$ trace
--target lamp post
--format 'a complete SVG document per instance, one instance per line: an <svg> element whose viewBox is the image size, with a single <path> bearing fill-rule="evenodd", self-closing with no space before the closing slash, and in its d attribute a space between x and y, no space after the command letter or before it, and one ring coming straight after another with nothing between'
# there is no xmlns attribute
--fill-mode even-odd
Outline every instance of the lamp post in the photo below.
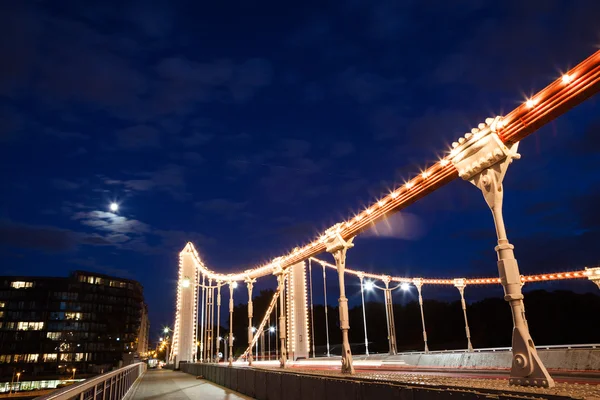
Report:
<svg viewBox="0 0 600 400"><path fill-rule="evenodd" d="M77 368L73 368L72 371L72 380L73 380L75 379L76 369Z"/></svg>
<svg viewBox="0 0 600 400"><path fill-rule="evenodd" d="M165 333L165 335L164 342L166 346L165 359L165 363L168 364L169 362L169 347L170 349L169 341L169 337L168 335L170 331L170 328L168 327L164 327L163 329L163 333Z"/></svg>

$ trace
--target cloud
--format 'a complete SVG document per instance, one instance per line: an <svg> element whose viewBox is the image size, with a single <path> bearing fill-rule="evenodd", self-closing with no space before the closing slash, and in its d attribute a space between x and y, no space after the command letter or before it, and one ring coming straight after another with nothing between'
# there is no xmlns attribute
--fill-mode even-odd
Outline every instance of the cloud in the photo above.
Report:
<svg viewBox="0 0 600 400"><path fill-rule="evenodd" d="M54 186L59 189L66 190L75 190L81 187L81 185L77 183L64 179L63 179L57 178L59 179L54 179L51 181Z"/></svg>
<svg viewBox="0 0 600 400"><path fill-rule="evenodd" d="M183 145L191 147L200 145L208 143L214 136L213 134L202 133L198 132L195 132L188 136L183 136L179 138L179 139Z"/></svg>
<svg viewBox="0 0 600 400"><path fill-rule="evenodd" d="M84 225L100 230L122 235L125 234L134 234L139 235L150 231L150 226L137 220L127 218L110 212L100 211L94 211L86 212L82 211L74 214L71 219L78 220ZM117 241L122 241L123 236L116 235Z"/></svg>
<svg viewBox="0 0 600 400"><path fill-rule="evenodd" d="M339 141L334 143L331 145L331 153L332 157L338 158L346 156L353 153L355 150L355 148L353 144L349 142L343 141Z"/></svg>
<svg viewBox="0 0 600 400"><path fill-rule="evenodd" d="M33 249L51 252L60 252L72 250L76 247L76 238L71 231L49 226L41 226L13 223L9 221L0 221L0 245L5 246L29 249Z"/></svg>
<svg viewBox="0 0 600 400"><path fill-rule="evenodd" d="M404 212L400 212L392 215L379 222L364 232L360 237L371 238L389 238L409 240L417 240L423 237L425 233L424 223L416 215Z"/></svg>
<svg viewBox="0 0 600 400"><path fill-rule="evenodd" d="M197 202L196 201L195 205L198 209L209 212L223 214L235 213L243 210L246 206L248 202L237 202L229 199L217 198L218 199L213 199Z"/></svg>
<svg viewBox="0 0 600 400"><path fill-rule="evenodd" d="M340 74L338 81L338 87L341 95L346 95L350 97L360 104L365 104L372 103L381 99L386 95L392 93L397 94L400 90L400 86L405 80L398 78L388 79L376 74L369 72L361 72L355 67L350 67Z"/></svg>
<svg viewBox="0 0 600 400"><path fill-rule="evenodd" d="M117 139L117 144L120 148L132 150L147 148L155 148L159 146L160 142L160 133L156 128L146 125L137 125L121 130L116 133Z"/></svg>
<svg viewBox="0 0 600 400"><path fill-rule="evenodd" d="M104 183L110 185L120 185L131 191L142 191L157 190L167 193L177 200L186 200L189 196L186 189L184 173L185 169L179 165L169 164L161 169L153 172L148 172L136 173L139 177L144 179L117 180L108 178L104 180Z"/></svg>

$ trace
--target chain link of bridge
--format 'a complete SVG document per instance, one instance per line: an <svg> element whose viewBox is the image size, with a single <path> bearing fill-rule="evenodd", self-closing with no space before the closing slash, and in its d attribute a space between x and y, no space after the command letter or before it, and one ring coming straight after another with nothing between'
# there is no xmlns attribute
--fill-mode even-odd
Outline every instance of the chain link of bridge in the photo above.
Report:
<svg viewBox="0 0 600 400"><path fill-rule="evenodd" d="M419 296L424 354L429 352L422 297L428 286L453 285L459 292L465 325L465 341L468 353L473 351L465 300L465 288L474 285L502 285L505 299L512 311L512 335L510 385L552 388L556 384L538 354L526 320L522 285L530 283L555 280L586 279L600 286L600 267L591 267L584 270L537 275L522 275L507 233L502 205L505 191L503 181L512 162L519 159L519 141L600 90L600 50L505 116L488 118L455 142L447 155L361 212L333 226L312 242L264 265L237 273L221 274L206 268L193 245L189 242L180 253L176 311L173 339L169 360L177 367L182 363L218 362L220 350L227 351L229 366L233 364L233 334L232 330L234 291L239 284L246 284L248 306L248 346L239 359L251 365L256 358L259 340L264 353L264 336L270 329L269 321L278 319L278 365L285 369L289 360L315 357L314 342L311 350L311 331L314 337L312 310L312 262L319 263L323 268L323 280L326 268L337 271L340 339L342 348L340 364L342 373L352 375L355 371L348 334L350 327L346 289L346 277L353 276L360 278L361 290L381 289L384 293L390 355L396 355L397 349L391 291L416 287ZM496 253L498 277L440 279L425 277L397 277L374 274L346 267L347 256L351 255L355 237L373 225L458 177L471 184L480 191L491 212L490 228L493 222L497 239ZM253 314L253 287L258 279L268 279L269 275L276 278L277 288L264 317ZM225 286L229 292L229 334L227 343L221 340L219 331L221 307L221 290ZM367 319L362 296L366 352L368 356ZM328 252L334 260L331 264L315 257L322 252ZM258 329L254 328L253 320L261 317ZM329 356L329 328L327 324L327 352Z"/></svg>

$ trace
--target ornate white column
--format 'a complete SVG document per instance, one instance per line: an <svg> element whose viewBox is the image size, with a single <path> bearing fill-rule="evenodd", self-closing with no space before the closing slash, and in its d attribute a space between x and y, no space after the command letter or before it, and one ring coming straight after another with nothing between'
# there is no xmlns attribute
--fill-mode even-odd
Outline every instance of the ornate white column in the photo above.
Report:
<svg viewBox="0 0 600 400"><path fill-rule="evenodd" d="M423 303L422 294L423 278L414 278L413 281L414 286L417 288L418 294L418 298L420 309L422 324L423 334L424 346L424 350L427 354L429 351L427 339L427 335L425 325L424 316Z"/></svg>
<svg viewBox="0 0 600 400"><path fill-rule="evenodd" d="M237 282L230 282L228 283L229 287L229 292L230 296L229 301L229 337L228 335L229 352L228 363L231 368L233 360L233 314L234 308L233 291L237 286Z"/></svg>
<svg viewBox="0 0 600 400"><path fill-rule="evenodd" d="M177 300L176 317L173 335L173 341L171 353L176 369L181 361L190 362L196 362L196 346L197 302L198 276L194 259L194 255L190 249L186 246L180 254L179 276L177 286Z"/></svg>
<svg viewBox="0 0 600 400"><path fill-rule="evenodd" d="M588 268L586 266L586 270L585 273L588 277L588 279L597 285L600 290L600 267L596 267Z"/></svg>
<svg viewBox="0 0 600 400"><path fill-rule="evenodd" d="M275 268L273 273L277 278L278 282L279 298L279 324L280 352L280 367L285 368L287 360L286 351L286 319L285 314L286 314L284 297L285 295L285 286L286 272L280 267Z"/></svg>
<svg viewBox="0 0 600 400"><path fill-rule="evenodd" d="M464 317L465 325L465 330L468 343L468 351L473 353L473 349L471 341L470 332L467 316L466 309L466 303L464 297L464 290L466 286L466 282L464 278L455 278L454 281L454 285L459 291L461 298L461 303Z"/></svg>
<svg viewBox="0 0 600 400"><path fill-rule="evenodd" d="M546 387L553 387L555 383L540 360L529 332L525 314L519 269L513 252L514 246L508 242L502 213L503 191L502 182L511 160L521 158L517 153L518 143L507 146L501 141L496 132L499 121L498 117L494 119L490 118L453 144L451 159L461 178L470 182L482 191L485 200L492 212L496 229L498 244L495 249L497 253L499 274L505 293L505 299L511 306L514 325L512 343L513 359L509 383L518 385Z"/></svg>
<svg viewBox="0 0 600 400"><path fill-rule="evenodd" d="M389 352L390 355L396 355L397 353L396 335L395 328L395 322L393 306L393 301L391 291L389 284L391 280L391 276L383 276L381 278L385 285L384 294L384 301L386 313L386 319L388 336Z"/></svg>
<svg viewBox="0 0 600 400"><path fill-rule="evenodd" d="M218 281L217 284L217 331L215 339L216 355L216 362L219 363L220 359L219 355L220 349L220 324L221 302L221 291L222 281Z"/></svg>
<svg viewBox="0 0 600 400"><path fill-rule="evenodd" d="M340 326L342 333L342 373L347 373L352 374L355 372L352 364L352 355L348 335L349 328L348 301L345 295L345 263L347 250L353 246L352 242L353 238L346 240L342 238L338 230L340 223L328 231L326 239L326 251L332 254L335 260L338 273L340 290L339 307Z"/></svg>
<svg viewBox="0 0 600 400"><path fill-rule="evenodd" d="M310 345L308 326L307 297L306 286L306 274L304 261L289 267L287 282L287 330L288 334L287 339L288 351L287 355L291 361L300 358L308 358Z"/></svg>
<svg viewBox="0 0 600 400"><path fill-rule="evenodd" d="M253 338L252 326L253 310L253 306L252 295L253 285L256 281L256 279L247 278L245 281L247 285L248 293L248 318L249 322L248 329L248 344L251 345ZM250 345L248 355L248 363L251 367L253 361L252 348Z"/></svg>

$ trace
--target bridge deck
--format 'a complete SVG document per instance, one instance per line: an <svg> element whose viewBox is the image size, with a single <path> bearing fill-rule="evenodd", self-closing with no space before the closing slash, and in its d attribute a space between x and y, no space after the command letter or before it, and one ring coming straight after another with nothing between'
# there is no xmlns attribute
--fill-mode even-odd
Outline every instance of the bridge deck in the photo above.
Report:
<svg viewBox="0 0 600 400"><path fill-rule="evenodd" d="M128 398L134 400L176 400L199 399L214 400L219 399L238 400L251 398L240 394L229 389L224 388L202 379L197 379L193 376L182 372L176 372L164 369L158 369L156 370L148 370L142 378L139 383L134 386L132 393Z"/></svg>

